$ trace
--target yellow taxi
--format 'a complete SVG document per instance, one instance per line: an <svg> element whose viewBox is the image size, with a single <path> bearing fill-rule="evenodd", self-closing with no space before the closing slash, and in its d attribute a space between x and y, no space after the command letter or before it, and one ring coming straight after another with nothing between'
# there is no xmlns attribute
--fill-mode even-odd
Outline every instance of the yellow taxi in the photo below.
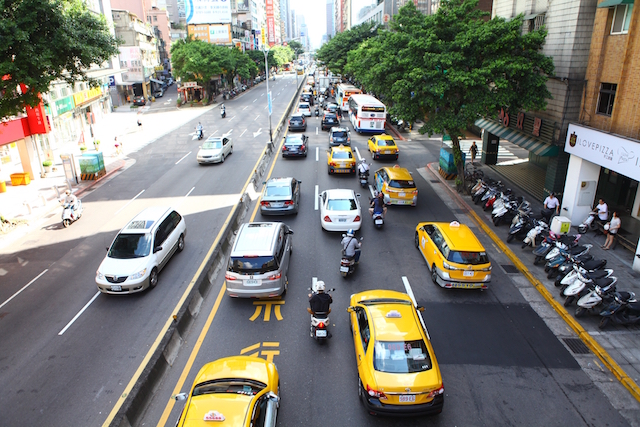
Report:
<svg viewBox="0 0 640 427"><path fill-rule="evenodd" d="M338 145L340 146L331 147L328 151L328 174L339 173L355 173L356 165L354 154L350 146Z"/></svg>
<svg viewBox="0 0 640 427"><path fill-rule="evenodd" d="M417 202L418 190L411 174L406 168L402 168L397 165L390 167L384 167L376 171L374 175L374 183L377 191L384 193L384 199L386 204L407 205L416 206Z"/></svg>
<svg viewBox="0 0 640 427"><path fill-rule="evenodd" d="M279 401L279 377L275 364L256 357L242 356L235 356L221 359L204 365L197 375L189 395L182 393L175 396L175 400L187 400L176 427L212 426L262 426L275 427Z"/></svg>
<svg viewBox="0 0 640 427"><path fill-rule="evenodd" d="M392 159L397 160L399 155L399 150L394 139L389 135L383 134L381 135L375 135L371 137L368 141L368 148L374 160L383 159Z"/></svg>
<svg viewBox="0 0 640 427"><path fill-rule="evenodd" d="M359 396L370 413L376 415L417 415L436 414L442 412L444 401L444 388L441 373L431 344L429 335L421 315L422 307L417 307L410 296L401 292L386 290L370 290L352 295L348 309L354 342L359 382L358 386Z"/></svg>
<svg viewBox="0 0 640 427"><path fill-rule="evenodd" d="M432 281L443 288L458 288L487 289L487 284L491 279L492 266L483 246L468 226L454 221L450 223L442 222L422 222L417 225L415 236L415 244L424 258L431 272Z"/></svg>

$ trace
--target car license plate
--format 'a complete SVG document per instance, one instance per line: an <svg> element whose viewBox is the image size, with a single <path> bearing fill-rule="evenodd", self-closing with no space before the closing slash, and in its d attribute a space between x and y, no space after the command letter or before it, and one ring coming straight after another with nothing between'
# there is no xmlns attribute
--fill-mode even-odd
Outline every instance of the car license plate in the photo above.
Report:
<svg viewBox="0 0 640 427"><path fill-rule="evenodd" d="M258 286L261 284L261 280L259 279L248 279L244 281L244 285L247 286Z"/></svg>
<svg viewBox="0 0 640 427"><path fill-rule="evenodd" d="M384 150L384 154L392 154L392 151L390 150Z"/></svg>
<svg viewBox="0 0 640 427"><path fill-rule="evenodd" d="M338 222L346 222L346 218L340 218L339 217Z"/></svg>
<svg viewBox="0 0 640 427"><path fill-rule="evenodd" d="M463 271L463 276L468 277L473 277L474 275L474 271Z"/></svg>
<svg viewBox="0 0 640 427"><path fill-rule="evenodd" d="M326 337L327 335L327 331L325 330L317 330L315 331L316 337Z"/></svg>
<svg viewBox="0 0 640 427"><path fill-rule="evenodd" d="M383 224L383 220L381 219L376 219L375 222L376 225L381 225Z"/></svg>
<svg viewBox="0 0 640 427"><path fill-rule="evenodd" d="M110 291L122 291L122 287L119 285L112 285L110 289L112 290Z"/></svg>
<svg viewBox="0 0 640 427"><path fill-rule="evenodd" d="M338 173L342 173L349 172L349 169L335 169L335 172Z"/></svg>
<svg viewBox="0 0 640 427"><path fill-rule="evenodd" d="M284 203L282 202L272 202L271 205L271 207L278 208L280 208L284 206Z"/></svg>
<svg viewBox="0 0 640 427"><path fill-rule="evenodd" d="M405 197L406 195L406 193L402 192L401 191L398 195L398 197Z"/></svg>
<svg viewBox="0 0 640 427"><path fill-rule="evenodd" d="M400 395L399 398L399 402L415 402L415 395Z"/></svg>
<svg viewBox="0 0 640 427"><path fill-rule="evenodd" d="M340 272L348 272L349 270L350 269L346 266L341 266L340 268Z"/></svg>

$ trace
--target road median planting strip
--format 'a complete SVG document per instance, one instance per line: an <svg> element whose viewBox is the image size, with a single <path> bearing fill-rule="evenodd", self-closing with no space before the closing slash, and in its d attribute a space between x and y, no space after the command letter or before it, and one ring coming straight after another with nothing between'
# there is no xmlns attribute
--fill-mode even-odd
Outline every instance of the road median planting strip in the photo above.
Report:
<svg viewBox="0 0 640 427"><path fill-rule="evenodd" d="M475 212L466 202L440 175L433 167L438 167L438 163L430 163L428 168L445 186L461 205L465 207L468 213L482 230L489 236L498 247L511 261L515 266L529 281L594 354L598 357L635 399L640 402L640 388L626 373L598 342L576 321L559 302L554 299L552 295L546 288L528 269L510 249L489 227Z"/></svg>

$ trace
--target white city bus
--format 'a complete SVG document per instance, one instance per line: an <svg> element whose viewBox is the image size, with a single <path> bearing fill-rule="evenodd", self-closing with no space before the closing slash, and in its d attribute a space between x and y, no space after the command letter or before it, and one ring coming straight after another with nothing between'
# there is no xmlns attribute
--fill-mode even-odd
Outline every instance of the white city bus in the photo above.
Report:
<svg viewBox="0 0 640 427"><path fill-rule="evenodd" d="M348 100L351 95L356 94L360 94L363 92L355 86L348 84L338 84L336 90L336 102L343 112L348 112Z"/></svg>
<svg viewBox="0 0 640 427"><path fill-rule="evenodd" d="M364 94L353 94L349 99L348 105L349 109L349 118L356 132L361 133L385 133L386 109L385 105L373 96Z"/></svg>

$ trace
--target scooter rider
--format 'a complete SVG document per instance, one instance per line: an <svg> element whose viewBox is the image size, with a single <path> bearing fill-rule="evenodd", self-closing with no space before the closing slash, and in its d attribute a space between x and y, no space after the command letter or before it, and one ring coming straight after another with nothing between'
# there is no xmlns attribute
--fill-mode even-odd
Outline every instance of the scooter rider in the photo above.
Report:
<svg viewBox="0 0 640 427"><path fill-rule="evenodd" d="M70 190L66 190L65 193L65 197L63 203L65 204L69 204L72 210L76 210L78 206L78 201L77 197L73 194L72 194Z"/></svg>
<svg viewBox="0 0 640 427"><path fill-rule="evenodd" d="M310 307L308 310L310 314L314 315L317 313L330 313L330 304L332 303L332 299L331 295L325 292L325 283L322 281L316 281L315 288L316 292L309 294L309 301Z"/></svg>
<svg viewBox="0 0 640 427"><path fill-rule="evenodd" d="M369 210L371 217L375 213L379 214L382 213L383 216L386 216L387 211L387 207L385 206L384 199L384 195L382 192L378 192L375 198L370 202L370 206Z"/></svg>
<svg viewBox="0 0 640 427"><path fill-rule="evenodd" d="M369 165L366 161L366 159L362 159L358 165L358 170L360 174L365 175L366 175L367 179L369 175L369 169L370 169Z"/></svg>
<svg viewBox="0 0 640 427"><path fill-rule="evenodd" d="M199 136L197 137L202 137L203 133L203 127L200 122L199 122L196 128L196 134Z"/></svg>
<svg viewBox="0 0 640 427"><path fill-rule="evenodd" d="M360 253L359 248L361 247L361 243L355 238L355 234L353 229L349 229L346 236L342 239L341 243L343 247L343 253L346 258L350 259L354 259L355 263L359 263Z"/></svg>
<svg viewBox="0 0 640 427"><path fill-rule="evenodd" d="M224 104L222 103L220 107L220 112L223 117L226 116L226 108Z"/></svg>

